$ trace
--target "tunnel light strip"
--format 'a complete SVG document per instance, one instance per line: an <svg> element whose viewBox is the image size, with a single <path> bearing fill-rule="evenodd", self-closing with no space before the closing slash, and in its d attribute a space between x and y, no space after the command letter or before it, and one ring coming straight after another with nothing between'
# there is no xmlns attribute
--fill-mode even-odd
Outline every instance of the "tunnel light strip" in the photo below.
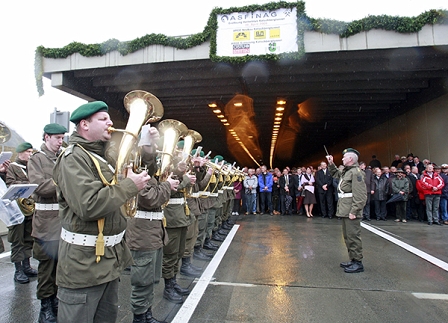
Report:
<svg viewBox="0 0 448 323"><path fill-rule="evenodd" d="M273 168L273 162L274 154L277 142L280 126L283 119L284 109L285 111L286 100L282 99L278 99L277 101L276 110L274 114L273 128L272 135L270 150L270 168Z"/></svg>

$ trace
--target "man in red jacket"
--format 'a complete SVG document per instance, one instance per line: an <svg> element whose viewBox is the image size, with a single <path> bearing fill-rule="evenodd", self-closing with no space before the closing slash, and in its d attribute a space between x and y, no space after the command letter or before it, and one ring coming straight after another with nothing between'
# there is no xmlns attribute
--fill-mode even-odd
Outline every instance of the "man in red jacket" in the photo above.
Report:
<svg viewBox="0 0 448 323"><path fill-rule="evenodd" d="M440 202L440 198L442 190L445 184L441 176L434 172L434 167L432 164L428 164L425 171L423 171L421 178L421 184L425 198L427 218L428 218L428 225L431 225L433 223L439 225L439 213L438 211Z"/></svg>

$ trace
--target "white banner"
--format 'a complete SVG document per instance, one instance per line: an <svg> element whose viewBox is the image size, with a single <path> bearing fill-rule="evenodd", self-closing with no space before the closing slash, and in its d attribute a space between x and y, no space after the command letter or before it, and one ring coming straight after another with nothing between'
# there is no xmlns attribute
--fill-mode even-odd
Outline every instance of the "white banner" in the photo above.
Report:
<svg viewBox="0 0 448 323"><path fill-rule="evenodd" d="M272 11L259 11L243 13L235 13L220 15L217 16L218 21L217 40L217 56L231 56L233 57L251 55L277 54L298 51L297 38L297 8L288 9L283 8Z"/></svg>

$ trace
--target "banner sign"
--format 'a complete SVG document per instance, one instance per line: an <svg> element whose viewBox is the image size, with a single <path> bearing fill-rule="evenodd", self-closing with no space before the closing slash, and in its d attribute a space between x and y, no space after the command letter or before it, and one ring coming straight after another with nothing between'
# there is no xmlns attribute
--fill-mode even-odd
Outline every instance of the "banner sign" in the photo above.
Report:
<svg viewBox="0 0 448 323"><path fill-rule="evenodd" d="M217 36L217 49L216 54L219 56L228 56L232 57L248 55L254 55L277 54L298 51L297 36L297 8L283 8L272 11L239 12L228 14L221 14L217 15L218 23Z"/></svg>

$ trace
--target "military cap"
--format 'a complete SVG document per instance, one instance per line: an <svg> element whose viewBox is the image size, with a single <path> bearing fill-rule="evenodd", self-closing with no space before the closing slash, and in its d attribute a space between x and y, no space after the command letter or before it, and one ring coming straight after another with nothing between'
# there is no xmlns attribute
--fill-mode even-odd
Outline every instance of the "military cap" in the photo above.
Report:
<svg viewBox="0 0 448 323"><path fill-rule="evenodd" d="M223 156L219 155L217 155L211 160L215 161L217 159L218 162L220 162L224 160Z"/></svg>
<svg viewBox="0 0 448 323"><path fill-rule="evenodd" d="M184 140L181 140L177 142L177 148L182 149L183 149L184 145Z"/></svg>
<svg viewBox="0 0 448 323"><path fill-rule="evenodd" d="M204 157L205 155L203 151L201 150L199 154L200 157ZM193 155L195 155L197 150L198 149L193 149L191 153Z"/></svg>
<svg viewBox="0 0 448 323"><path fill-rule="evenodd" d="M360 155L358 151L355 149L351 148L347 148L342 151L342 155L343 155L350 152L353 153L354 153L359 156Z"/></svg>
<svg viewBox="0 0 448 323"><path fill-rule="evenodd" d="M95 102L90 102L79 107L73 112L71 116L70 121L76 124L77 124L82 120L87 118L96 113L100 111L108 111L108 107L106 103L102 101L93 101Z"/></svg>
<svg viewBox="0 0 448 323"><path fill-rule="evenodd" d="M67 129L63 126L56 123L50 123L52 124L47 124L44 128L44 133L51 135L54 134L65 134L67 131Z"/></svg>
<svg viewBox="0 0 448 323"><path fill-rule="evenodd" d="M16 147L16 152L19 153L23 152L29 149L31 149L34 147L28 142L24 142L20 144Z"/></svg>

